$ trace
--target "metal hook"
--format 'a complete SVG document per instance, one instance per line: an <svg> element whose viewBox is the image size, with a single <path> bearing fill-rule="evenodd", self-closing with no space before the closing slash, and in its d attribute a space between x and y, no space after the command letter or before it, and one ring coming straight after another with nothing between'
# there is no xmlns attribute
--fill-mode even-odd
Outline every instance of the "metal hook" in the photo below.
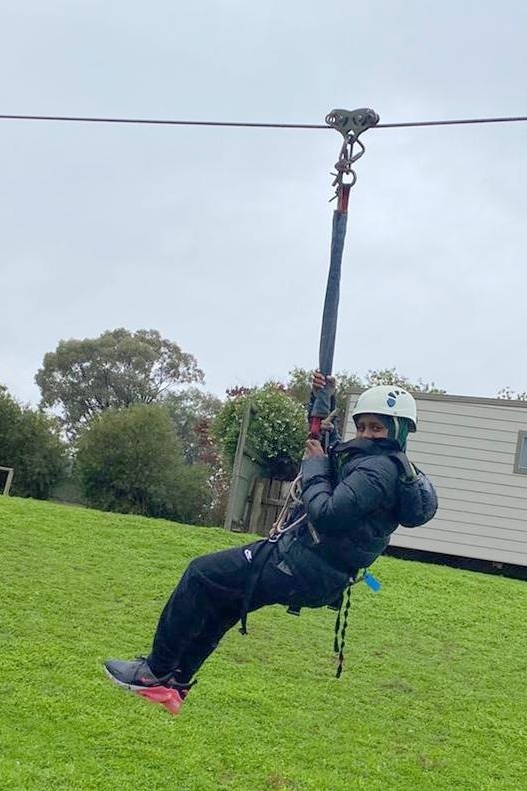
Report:
<svg viewBox="0 0 527 791"><path fill-rule="evenodd" d="M343 184L344 175L351 177L351 181L347 185L350 189L356 182L357 176L352 166L365 152L365 147L358 138L360 134L378 123L380 119L376 112L368 108L363 108L352 111L340 109L334 109L327 115L325 120L328 125L334 128L342 134L344 138L338 160L335 164L335 179L331 186L336 186L336 198L339 194ZM353 155L353 148L356 143L361 149Z"/></svg>

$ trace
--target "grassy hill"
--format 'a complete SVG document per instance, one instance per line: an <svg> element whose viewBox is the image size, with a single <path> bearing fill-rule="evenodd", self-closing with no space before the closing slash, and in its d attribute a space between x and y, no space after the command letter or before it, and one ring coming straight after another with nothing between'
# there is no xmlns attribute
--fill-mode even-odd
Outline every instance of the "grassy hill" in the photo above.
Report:
<svg viewBox="0 0 527 791"><path fill-rule="evenodd" d="M304 611L295 619L278 606L250 615L247 638L233 630L205 666L179 718L116 688L100 671L106 657L130 658L147 651L159 611L188 560L196 555L240 543L245 539L222 531L17 499L0 498L0 649L0 788L21 791L127 791L235 789L241 791L284 789L399 791L434 789L524 789L527 785L525 770L527 693L526 583L382 557L374 568L384 587L378 595L361 585L354 592L344 674L337 682L332 647L334 615L330 610Z"/></svg>

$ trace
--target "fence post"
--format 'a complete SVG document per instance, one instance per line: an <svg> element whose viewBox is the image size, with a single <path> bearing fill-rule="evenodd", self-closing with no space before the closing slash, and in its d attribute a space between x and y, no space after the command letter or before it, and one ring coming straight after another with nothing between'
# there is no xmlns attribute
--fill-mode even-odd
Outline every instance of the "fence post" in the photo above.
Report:
<svg viewBox="0 0 527 791"><path fill-rule="evenodd" d="M6 472L7 474L3 489L3 490L0 494L7 496L9 493L14 473L14 469L9 467L0 467L0 472Z"/></svg>
<svg viewBox="0 0 527 791"><path fill-rule="evenodd" d="M247 436L251 418L254 413L254 408L248 403L243 419L237 446L234 462L224 525L224 529L242 532L247 532L247 521L248 499L253 481L264 474L264 468L252 459L247 447Z"/></svg>
<svg viewBox="0 0 527 791"><path fill-rule="evenodd" d="M252 500L252 506L250 512L250 516L248 530L249 533L258 533L259 531L261 516L263 508L263 500L265 489L267 479L261 478L257 478L254 482Z"/></svg>

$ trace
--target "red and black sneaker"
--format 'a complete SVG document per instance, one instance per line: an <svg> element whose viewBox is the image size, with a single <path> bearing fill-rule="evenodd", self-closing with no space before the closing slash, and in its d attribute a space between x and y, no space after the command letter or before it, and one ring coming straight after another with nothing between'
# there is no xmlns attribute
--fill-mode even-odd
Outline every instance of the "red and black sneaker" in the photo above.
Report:
<svg viewBox="0 0 527 791"><path fill-rule="evenodd" d="M191 684L184 685L176 682L173 673L157 678L152 672L144 656L132 661L114 660L105 661L105 670L110 679L122 687L152 702L158 703L165 707L171 714L175 715L179 713L182 704L188 693Z"/></svg>

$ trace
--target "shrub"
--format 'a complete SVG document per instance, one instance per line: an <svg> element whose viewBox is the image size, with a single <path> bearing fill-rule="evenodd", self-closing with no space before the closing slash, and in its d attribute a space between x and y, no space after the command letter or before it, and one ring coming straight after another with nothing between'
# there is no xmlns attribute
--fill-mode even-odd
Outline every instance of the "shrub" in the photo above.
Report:
<svg viewBox="0 0 527 791"><path fill-rule="evenodd" d="M198 523L204 520L211 497L209 481L210 473L206 465L185 465L179 439L167 412L162 406L136 404L127 408L107 410L93 420L80 436L78 443L77 466L88 504L106 510L162 517L185 522Z"/></svg>
<svg viewBox="0 0 527 791"><path fill-rule="evenodd" d="M267 467L270 477L287 478L293 477L301 459L307 432L306 410L281 389L274 385L267 385L259 389L244 390L229 397L215 420L213 427L213 434L219 442L228 465L232 468L244 414L250 402L254 410L249 426L246 452L256 461Z"/></svg>

